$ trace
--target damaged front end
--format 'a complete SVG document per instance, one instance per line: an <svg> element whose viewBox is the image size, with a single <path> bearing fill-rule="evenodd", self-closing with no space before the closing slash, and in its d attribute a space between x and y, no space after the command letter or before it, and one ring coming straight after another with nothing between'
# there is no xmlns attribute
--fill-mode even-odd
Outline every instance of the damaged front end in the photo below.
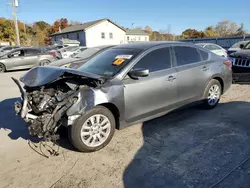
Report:
<svg viewBox="0 0 250 188"><path fill-rule="evenodd" d="M32 69L20 79L24 83L23 89L16 78L12 78L17 85L21 93L22 100L21 102L17 101L14 105L15 111L25 121L29 124L28 128L30 135L39 137L46 141L54 141L60 138L56 133L60 126L68 126L69 122L72 122L72 115L70 120L67 115L67 112L73 104L82 99L79 96L79 88L86 87L97 87L105 81L96 75L92 75L75 70L56 68L58 67L37 67Z"/></svg>

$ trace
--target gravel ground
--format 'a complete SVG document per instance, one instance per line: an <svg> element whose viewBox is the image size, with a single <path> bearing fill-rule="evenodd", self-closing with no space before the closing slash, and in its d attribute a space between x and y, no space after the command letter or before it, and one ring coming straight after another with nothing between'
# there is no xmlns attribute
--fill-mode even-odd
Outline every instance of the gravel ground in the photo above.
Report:
<svg viewBox="0 0 250 188"><path fill-rule="evenodd" d="M60 142L59 156L53 156L48 159L34 152L28 145L29 137L25 123L16 116L13 111L13 102L17 100L19 96L18 88L11 82L10 76L18 77L24 73L23 71L0 74L0 176L0 187L16 188L31 187L39 188L60 187L95 187L104 188L168 187L210 187L250 155L250 122L249 118L250 104L250 85L232 85L231 89L222 97L221 103L215 110L202 110L196 107L186 109L174 112L162 117L116 132L114 137L109 145L100 151L92 153L79 153L73 149L65 136ZM250 161L248 161L238 168L216 187L250 187Z"/></svg>

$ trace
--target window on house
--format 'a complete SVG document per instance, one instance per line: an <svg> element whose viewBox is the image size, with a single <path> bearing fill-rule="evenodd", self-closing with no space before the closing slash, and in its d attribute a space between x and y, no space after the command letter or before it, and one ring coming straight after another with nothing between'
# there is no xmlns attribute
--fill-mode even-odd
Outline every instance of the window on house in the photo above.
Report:
<svg viewBox="0 0 250 188"><path fill-rule="evenodd" d="M147 37L145 37L145 41L147 41Z"/></svg>
<svg viewBox="0 0 250 188"><path fill-rule="evenodd" d="M138 37L138 41L140 41L140 37Z"/></svg>
<svg viewBox="0 0 250 188"><path fill-rule="evenodd" d="M105 33L103 31L101 34L101 38L104 39L105 39Z"/></svg>
<svg viewBox="0 0 250 188"><path fill-rule="evenodd" d="M129 36L127 36L127 41L129 41Z"/></svg>
<svg viewBox="0 0 250 188"><path fill-rule="evenodd" d="M77 33L77 40L79 40L80 36L79 38L79 33Z"/></svg>
<svg viewBox="0 0 250 188"><path fill-rule="evenodd" d="M109 33L109 38L112 39L113 39L113 33Z"/></svg>
<svg viewBox="0 0 250 188"><path fill-rule="evenodd" d="M67 33L66 37L69 38L69 35Z"/></svg>
<svg viewBox="0 0 250 188"><path fill-rule="evenodd" d="M55 35L54 40L55 42L57 40Z"/></svg>

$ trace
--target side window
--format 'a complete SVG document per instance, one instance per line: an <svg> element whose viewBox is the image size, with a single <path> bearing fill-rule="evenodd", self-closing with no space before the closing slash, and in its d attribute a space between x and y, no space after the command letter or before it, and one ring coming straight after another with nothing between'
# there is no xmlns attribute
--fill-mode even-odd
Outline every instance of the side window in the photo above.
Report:
<svg viewBox="0 0 250 188"><path fill-rule="evenodd" d="M138 68L150 69L148 70L151 72L153 72L165 69L171 68L171 61L170 52L170 48L162 48L160 49L155 50L151 52L150 52L146 55L135 65L133 69Z"/></svg>
<svg viewBox="0 0 250 188"><path fill-rule="evenodd" d="M208 59L209 54L206 52L202 50L199 50L200 53L203 61L209 60Z"/></svg>
<svg viewBox="0 0 250 188"><path fill-rule="evenodd" d="M197 49L193 47L183 46L175 46L174 49L177 62L177 63L179 66L186 65L194 63L201 61L201 57Z"/></svg>
<svg viewBox="0 0 250 188"><path fill-rule="evenodd" d="M33 56L38 54L38 51L34 49L26 49L25 52L25 56Z"/></svg>

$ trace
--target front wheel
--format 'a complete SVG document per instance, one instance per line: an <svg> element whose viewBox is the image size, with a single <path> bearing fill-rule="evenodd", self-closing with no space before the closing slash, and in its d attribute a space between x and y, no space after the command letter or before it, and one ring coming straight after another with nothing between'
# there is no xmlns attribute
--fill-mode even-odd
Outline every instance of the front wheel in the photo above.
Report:
<svg viewBox="0 0 250 188"><path fill-rule="evenodd" d="M6 70L5 65L1 63L0 64L0 73L4 73Z"/></svg>
<svg viewBox="0 0 250 188"><path fill-rule="evenodd" d="M212 109L212 108L216 107L220 100L222 90L220 82L217 80L213 79L211 80L210 80L205 90L204 95L204 107L208 109Z"/></svg>
<svg viewBox="0 0 250 188"><path fill-rule="evenodd" d="M48 60L44 60L40 62L40 66L45 66L50 64L50 61Z"/></svg>
<svg viewBox="0 0 250 188"><path fill-rule="evenodd" d="M84 114L78 119L76 123L69 127L69 138L73 145L76 149L82 152L90 152L99 150L107 145L111 140L114 134L116 125L115 119L112 113L106 108L102 106L98 106L93 108Z"/></svg>

